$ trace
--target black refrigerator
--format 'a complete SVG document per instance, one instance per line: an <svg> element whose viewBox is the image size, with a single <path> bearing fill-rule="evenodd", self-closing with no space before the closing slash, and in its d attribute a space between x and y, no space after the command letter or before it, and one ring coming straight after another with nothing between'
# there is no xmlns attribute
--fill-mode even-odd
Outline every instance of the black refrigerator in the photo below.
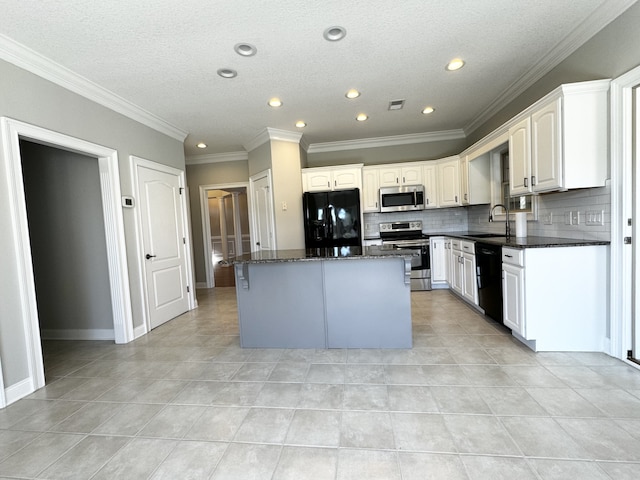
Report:
<svg viewBox="0 0 640 480"><path fill-rule="evenodd" d="M322 192L304 192L303 197L305 240L305 248L329 248L347 246L361 246L360 198L359 189Z"/></svg>

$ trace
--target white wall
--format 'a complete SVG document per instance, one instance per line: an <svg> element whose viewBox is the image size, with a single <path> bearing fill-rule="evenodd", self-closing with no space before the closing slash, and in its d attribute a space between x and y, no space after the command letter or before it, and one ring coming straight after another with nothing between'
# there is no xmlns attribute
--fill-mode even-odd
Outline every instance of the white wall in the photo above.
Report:
<svg viewBox="0 0 640 480"><path fill-rule="evenodd" d="M276 232L276 243L279 249L299 249L304 248L304 237L302 195L302 184L300 151L298 143L276 140L271 140L272 172Z"/></svg>

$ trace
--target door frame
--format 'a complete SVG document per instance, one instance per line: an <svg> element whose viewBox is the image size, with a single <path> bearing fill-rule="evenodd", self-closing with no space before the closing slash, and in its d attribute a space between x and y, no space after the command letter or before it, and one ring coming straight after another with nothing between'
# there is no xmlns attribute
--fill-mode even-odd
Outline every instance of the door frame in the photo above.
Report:
<svg viewBox="0 0 640 480"><path fill-rule="evenodd" d="M3 401L10 403L45 385L44 371L35 286L22 169L22 162L19 143L20 139L97 158L100 176L102 204L105 229L111 302L113 314L115 343L126 343L133 340L133 325L123 217L121 210L121 193L117 151L106 147L6 117L0 117L1 144L9 181L7 185L10 202L9 208L16 249L18 254L17 263L18 277L16 281L20 293L19 300L23 314L21 319L25 333L29 378L14 390L12 386Z"/></svg>
<svg viewBox="0 0 640 480"><path fill-rule="evenodd" d="M248 194L250 195L249 200L251 202L249 206L250 224L252 232L251 237L251 251L253 252L257 250L255 248L256 240L255 236L258 234L259 230L257 223L257 213L253 208L253 201L255 194L255 182L263 178L267 177L271 198L271 209L269 219L272 235L272 249L277 250L276 237L275 207L273 201L273 187L272 172L270 168L250 176L249 183L250 186Z"/></svg>
<svg viewBox="0 0 640 480"><path fill-rule="evenodd" d="M637 365L627 360L627 351L632 349L633 341L633 312L632 305L634 300L633 283L633 260L634 250L639 254L640 238L636 238L640 230L633 226L627 224L627 219L633 219L632 223L636 223L639 218L633 218L633 145L634 138L633 125L633 90L640 85L640 67L637 67L612 81L610 94L611 102L611 215L610 306L610 344L608 353L633 365ZM624 237L632 237L633 245L624 245Z"/></svg>
<svg viewBox="0 0 640 480"><path fill-rule="evenodd" d="M215 284L213 271L213 267L210 261L212 253L211 242L211 234L210 215L208 197L209 190L223 190L231 188L245 188L247 196L248 210L249 218L252 218L252 200L249 182L238 182L236 183L229 183L202 185L199 186L199 191L203 244L204 257L205 261L206 288L213 288ZM252 222L249 222L249 230L250 238L253 239L253 227Z"/></svg>
<svg viewBox="0 0 640 480"><path fill-rule="evenodd" d="M177 176L179 180L179 186L183 192L180 196L180 206L183 218L183 232L185 240L183 247L183 252L185 260L185 272L189 289L187 294L188 304L188 310L192 310L198 306L195 297L195 282L191 246L191 231L189 221L188 199L189 193L186 187L185 171L136 156L129 155L135 198L139 200L141 196L138 181L138 166ZM150 310L148 300L148 287L146 277L146 268L144 242L142 232L142 215L141 210L136 204L135 226L137 266L139 273L140 288L143 296L142 302L143 324L135 330L135 339L151 331Z"/></svg>

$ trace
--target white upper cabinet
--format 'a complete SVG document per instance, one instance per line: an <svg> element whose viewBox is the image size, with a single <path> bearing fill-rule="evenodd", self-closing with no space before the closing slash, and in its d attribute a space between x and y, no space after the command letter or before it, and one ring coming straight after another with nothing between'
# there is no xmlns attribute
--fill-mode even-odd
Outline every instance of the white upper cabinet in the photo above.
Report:
<svg viewBox="0 0 640 480"><path fill-rule="evenodd" d="M491 167L489 154L487 153L478 157L466 156L460 159L461 195L461 201L462 205L472 205L487 204L491 202Z"/></svg>
<svg viewBox="0 0 640 480"><path fill-rule="evenodd" d="M461 205L460 194L459 156L455 156L438 162L438 203L439 207L444 207L457 206Z"/></svg>
<svg viewBox="0 0 640 480"><path fill-rule="evenodd" d="M425 209L438 207L437 170L437 163L432 161L430 162L425 162L423 167L424 195L424 205Z"/></svg>
<svg viewBox="0 0 640 480"><path fill-rule="evenodd" d="M608 161L608 101L609 79L563 85L523 112L509 129L510 189L512 195L604 186L607 177Z"/></svg>
<svg viewBox="0 0 640 480"><path fill-rule="evenodd" d="M413 165L390 165L379 168L379 186L384 187L408 185L423 185L422 164L417 162Z"/></svg>
<svg viewBox="0 0 640 480"><path fill-rule="evenodd" d="M363 212L380 212L379 197L379 167L365 167L362 169L363 189L362 197L363 199L363 203L362 208Z"/></svg>
<svg viewBox="0 0 640 480"><path fill-rule="evenodd" d="M530 117L526 117L509 129L509 155L510 159L509 172L510 191L511 195L527 194L532 191L529 180L531 169L531 121Z"/></svg>
<svg viewBox="0 0 640 480"><path fill-rule="evenodd" d="M352 165L330 167L325 167L307 168L302 170L303 191L307 191L311 192L316 191L343 190L345 189L362 188L362 164Z"/></svg>

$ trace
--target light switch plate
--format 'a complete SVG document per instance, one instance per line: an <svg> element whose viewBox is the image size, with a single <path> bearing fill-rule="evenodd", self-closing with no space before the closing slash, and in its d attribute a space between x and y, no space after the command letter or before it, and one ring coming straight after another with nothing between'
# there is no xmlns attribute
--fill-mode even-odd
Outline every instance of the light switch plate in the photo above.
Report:
<svg viewBox="0 0 640 480"><path fill-rule="evenodd" d="M574 225L579 225L580 223L580 212L578 211L572 211L571 214L571 224Z"/></svg>

